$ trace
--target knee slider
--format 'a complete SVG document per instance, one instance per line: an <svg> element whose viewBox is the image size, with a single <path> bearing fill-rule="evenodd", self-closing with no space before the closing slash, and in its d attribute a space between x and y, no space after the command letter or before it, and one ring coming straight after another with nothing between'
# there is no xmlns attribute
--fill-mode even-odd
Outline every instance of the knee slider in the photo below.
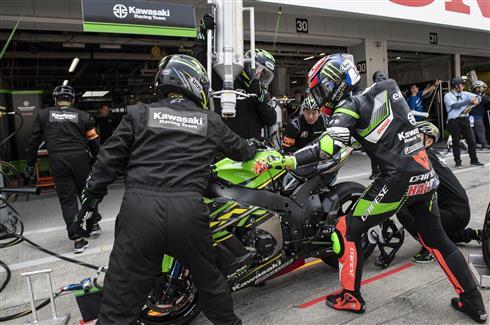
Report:
<svg viewBox="0 0 490 325"><path fill-rule="evenodd" d="M342 235L339 235L338 231L336 229L331 235L331 239L333 244L332 249L333 247L333 251L336 255L341 256L341 252L343 251L343 242Z"/></svg>

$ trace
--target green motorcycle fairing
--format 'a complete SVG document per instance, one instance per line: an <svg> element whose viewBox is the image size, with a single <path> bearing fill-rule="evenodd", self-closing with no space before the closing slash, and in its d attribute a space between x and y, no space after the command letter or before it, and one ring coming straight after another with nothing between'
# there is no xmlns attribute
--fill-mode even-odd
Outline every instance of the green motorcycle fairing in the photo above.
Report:
<svg viewBox="0 0 490 325"><path fill-rule="evenodd" d="M283 162L284 158L277 150L266 150L264 151L258 151L254 158L245 162L240 162L234 161L228 158L223 159L216 163L213 170L219 178L223 179L233 184L253 189L263 189L286 172ZM254 165L257 160L261 160L269 164L270 168L269 170L260 174L256 174L254 170Z"/></svg>

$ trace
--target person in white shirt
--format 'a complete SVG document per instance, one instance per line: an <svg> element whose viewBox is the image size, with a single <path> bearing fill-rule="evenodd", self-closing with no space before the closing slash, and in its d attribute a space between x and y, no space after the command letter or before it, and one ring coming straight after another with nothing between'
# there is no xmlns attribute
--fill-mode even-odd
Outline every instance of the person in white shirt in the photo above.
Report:
<svg viewBox="0 0 490 325"><path fill-rule="evenodd" d="M479 162L476 153L476 147L474 135L470 125L469 116L472 107L479 104L479 100L476 95L469 92L464 91L465 81L462 77L454 77L451 82L452 90L444 95L444 100L447 112L447 125L453 141L452 149L456 168L462 168L459 143L462 136L466 141L468 145L468 150L470 157L470 166L483 166L483 164Z"/></svg>

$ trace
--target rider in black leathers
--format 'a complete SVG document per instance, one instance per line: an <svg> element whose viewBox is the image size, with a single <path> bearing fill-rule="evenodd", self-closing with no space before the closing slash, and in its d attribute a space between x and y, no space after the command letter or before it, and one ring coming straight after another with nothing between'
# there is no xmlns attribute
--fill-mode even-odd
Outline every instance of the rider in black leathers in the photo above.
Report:
<svg viewBox="0 0 490 325"><path fill-rule="evenodd" d="M360 236L373 226L382 223L402 207L406 207L415 217L415 225L420 242L434 255L444 270L459 296L451 301L452 306L458 310L466 313L478 322L485 322L487 316L481 295L463 256L445 233L441 225L435 196L438 180L432 169L414 118L395 81L390 79L378 82L357 96L351 96L351 90L361 79L350 55L338 54L326 57L317 62L308 75L310 91L320 106L325 105L334 109L334 113L326 131L321 137L310 145L294 153L296 163L292 162L290 157L285 159L286 167L290 168L316 162L325 157L335 157L350 144L352 135L379 162L381 173L372 183L347 215L340 218L336 226L336 231L332 236L335 251L339 257L342 292L327 296L326 302L331 308L359 313L365 312L365 303L360 293L363 259Z"/></svg>

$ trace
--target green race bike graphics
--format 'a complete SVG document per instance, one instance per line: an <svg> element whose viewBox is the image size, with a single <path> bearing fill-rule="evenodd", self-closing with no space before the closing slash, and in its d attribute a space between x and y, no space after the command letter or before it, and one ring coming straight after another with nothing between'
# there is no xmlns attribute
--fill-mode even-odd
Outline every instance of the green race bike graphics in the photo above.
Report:
<svg viewBox="0 0 490 325"><path fill-rule="evenodd" d="M342 151L330 160L291 171L285 170L283 166L283 156L277 151L268 148L258 152L253 160L245 162L238 162L228 159L219 160L212 168L212 175L204 201L208 206L210 213L210 226L219 268L233 291L260 284L269 279L292 270L304 264L305 258L318 257L335 268L338 264L331 235L334 231L337 218L349 212L364 190L364 186L352 182L336 183L337 172L351 153L351 148ZM162 263L162 270L156 277L155 284L140 315L140 321L145 324L186 324L200 313L198 293L192 282L192 276L185 266L171 256L165 256ZM254 162L259 159L268 163L269 170L258 175L254 171ZM364 253L366 258L371 254L375 246L366 237L363 243Z"/></svg>

